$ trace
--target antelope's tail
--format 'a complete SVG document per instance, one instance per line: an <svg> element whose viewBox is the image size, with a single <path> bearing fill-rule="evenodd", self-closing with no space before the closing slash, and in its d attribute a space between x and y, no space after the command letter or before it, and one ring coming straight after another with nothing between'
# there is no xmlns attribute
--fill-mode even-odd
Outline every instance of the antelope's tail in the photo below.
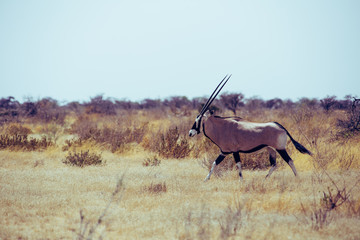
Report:
<svg viewBox="0 0 360 240"><path fill-rule="evenodd" d="M276 124L285 131L291 140L295 147L298 151L304 154L307 154L312 155L312 153L302 145L293 138L290 134L280 123L276 122L273 122Z"/></svg>

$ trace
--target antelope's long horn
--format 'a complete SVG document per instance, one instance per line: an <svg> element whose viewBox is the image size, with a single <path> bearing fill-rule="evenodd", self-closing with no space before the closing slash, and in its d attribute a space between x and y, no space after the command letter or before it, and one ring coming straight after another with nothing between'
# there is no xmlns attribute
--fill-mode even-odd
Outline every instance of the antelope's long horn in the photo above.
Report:
<svg viewBox="0 0 360 240"><path fill-rule="evenodd" d="M211 95L207 101L204 105L200 112L200 114L204 113L206 110L205 110L208 104L219 87L222 83L227 77L229 75L226 75L221 81Z"/></svg>
<svg viewBox="0 0 360 240"><path fill-rule="evenodd" d="M230 73L229 77L228 75L225 76L216 88L212 94L209 98L200 112L200 115L204 114L209 107L215 99L225 85L232 75ZM218 91L219 86L220 88ZM221 84L221 88L220 86Z"/></svg>

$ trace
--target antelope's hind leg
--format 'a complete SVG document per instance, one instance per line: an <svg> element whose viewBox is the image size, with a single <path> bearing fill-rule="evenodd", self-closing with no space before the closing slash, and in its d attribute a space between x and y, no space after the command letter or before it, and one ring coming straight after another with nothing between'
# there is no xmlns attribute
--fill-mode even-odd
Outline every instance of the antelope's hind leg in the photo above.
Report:
<svg viewBox="0 0 360 240"><path fill-rule="evenodd" d="M297 172L294 164L293 161L286 151L287 150L277 150L277 151L281 156L288 164L291 168L295 176L297 176Z"/></svg>
<svg viewBox="0 0 360 240"><path fill-rule="evenodd" d="M265 178L266 178L270 177L274 170L276 170L277 166L276 161L276 151L273 149L269 147L268 148L269 155L269 159L271 166L271 167L268 173Z"/></svg>
<svg viewBox="0 0 360 240"><path fill-rule="evenodd" d="M235 162L239 172L239 176L241 180L243 179L241 165L241 161L240 157L239 152L234 152L233 155Z"/></svg>
<svg viewBox="0 0 360 240"><path fill-rule="evenodd" d="M227 155L222 154L221 153L213 163L210 171L204 181L208 181L216 166L222 162L226 156Z"/></svg>

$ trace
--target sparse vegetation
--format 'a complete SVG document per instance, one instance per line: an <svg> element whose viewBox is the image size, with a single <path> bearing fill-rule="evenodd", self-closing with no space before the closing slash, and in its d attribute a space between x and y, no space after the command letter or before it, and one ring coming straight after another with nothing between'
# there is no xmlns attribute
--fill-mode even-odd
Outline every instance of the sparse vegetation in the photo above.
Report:
<svg viewBox="0 0 360 240"><path fill-rule="evenodd" d="M53 142L43 135L40 139L27 136L32 132L30 128L16 124L10 124L5 130L5 134L0 134L0 149L8 149L12 151L35 151L44 150L49 147L53 145Z"/></svg>
<svg viewBox="0 0 360 240"><path fill-rule="evenodd" d="M115 188L111 195L111 198L102 212L98 217L95 223L93 223L89 220L87 220L83 212L83 210L80 210L80 226L77 233L76 234L76 239L81 240L91 240L96 238L99 239L103 239L104 235L103 237L104 232L100 233L98 231L99 227L103 224L105 216L107 215L111 205L116 199L119 201L121 198L125 189L123 181L125 175L123 174L118 180Z"/></svg>
<svg viewBox="0 0 360 240"><path fill-rule="evenodd" d="M286 163L277 156L278 168L269 179L263 180L269 168L269 158L266 150L252 154L241 154L244 179L240 183L232 155L228 156L218 167L214 173L217 177L206 183L202 182L219 152L218 148L202 134L192 139L187 136L200 107L204 102L203 98L188 99L184 97L174 97L163 100L146 99L140 102L112 100L98 96L85 103L74 102L62 106L52 99L17 101L11 97L0 99L0 215L0 239L145 239L149 238L166 239L317 239L329 238L338 239L356 239L360 234L360 174L360 137L357 124L359 105L357 98L348 97L342 100L332 97L320 100L303 98L296 102L278 99L241 98L233 110L225 106L225 98L215 100L212 106L216 113L223 116L232 116L235 110L238 116L251 121L278 121L288 129L292 136L314 153L313 157L299 154L290 143L288 151L294 160L300 177L295 178ZM113 197L114 190L111 183L122 171L126 172L126 189L121 185L121 197Z"/></svg>

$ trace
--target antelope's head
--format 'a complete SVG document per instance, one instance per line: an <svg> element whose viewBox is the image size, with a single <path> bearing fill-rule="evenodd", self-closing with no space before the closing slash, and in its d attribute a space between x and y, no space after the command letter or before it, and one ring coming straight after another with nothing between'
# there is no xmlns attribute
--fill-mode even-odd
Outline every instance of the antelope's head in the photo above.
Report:
<svg viewBox="0 0 360 240"><path fill-rule="evenodd" d="M204 115L209 108L210 106L217 96L227 82L231 76L232 75L226 75L219 84L213 92L203 107L198 116L197 116L193 125L189 132L189 136L192 137L200 133L201 122Z"/></svg>

